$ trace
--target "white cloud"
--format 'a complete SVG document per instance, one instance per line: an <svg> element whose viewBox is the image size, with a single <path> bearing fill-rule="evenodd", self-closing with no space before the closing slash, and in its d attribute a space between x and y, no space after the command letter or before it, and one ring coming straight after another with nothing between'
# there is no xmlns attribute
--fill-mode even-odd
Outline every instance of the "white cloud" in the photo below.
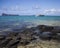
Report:
<svg viewBox="0 0 60 48"><path fill-rule="evenodd" d="M45 13L52 12L56 12L56 9L47 9L46 8Z"/></svg>
<svg viewBox="0 0 60 48"><path fill-rule="evenodd" d="M56 9L52 8L53 9L45 9L44 12L46 14L55 14L60 13L60 9Z"/></svg>
<svg viewBox="0 0 60 48"><path fill-rule="evenodd" d="M60 9L50 8L52 9L43 9L39 7L41 6L37 6L37 5L32 8L32 6L29 10L29 8L24 8L17 5L15 6L11 6L7 8L8 7L4 7L0 8L0 13L6 12L7 13L13 13L22 14L20 13L24 14L23 13L29 14L27 13L34 14L47 14L49 15L52 14L50 15L55 14L60 14Z"/></svg>

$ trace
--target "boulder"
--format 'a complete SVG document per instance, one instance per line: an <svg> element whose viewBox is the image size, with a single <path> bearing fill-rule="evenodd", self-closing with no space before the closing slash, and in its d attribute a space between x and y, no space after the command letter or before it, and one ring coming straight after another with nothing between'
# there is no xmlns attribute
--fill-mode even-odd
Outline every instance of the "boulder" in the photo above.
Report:
<svg viewBox="0 0 60 48"><path fill-rule="evenodd" d="M0 35L0 40L4 40L6 37L4 35Z"/></svg>
<svg viewBox="0 0 60 48"><path fill-rule="evenodd" d="M44 32L40 34L40 38L46 40L51 40L52 38L52 33L50 32Z"/></svg>
<svg viewBox="0 0 60 48"><path fill-rule="evenodd" d="M56 39L60 41L60 33L58 33L57 32Z"/></svg>
<svg viewBox="0 0 60 48"><path fill-rule="evenodd" d="M45 31L51 31L55 28L52 26L48 26L44 25L41 25L37 26L38 29L44 32Z"/></svg>

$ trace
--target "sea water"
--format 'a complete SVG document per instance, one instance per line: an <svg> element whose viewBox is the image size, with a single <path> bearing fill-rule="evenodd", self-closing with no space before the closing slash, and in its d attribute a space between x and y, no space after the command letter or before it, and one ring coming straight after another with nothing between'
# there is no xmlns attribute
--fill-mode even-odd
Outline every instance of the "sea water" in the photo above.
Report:
<svg viewBox="0 0 60 48"><path fill-rule="evenodd" d="M19 16L0 16L0 32L7 31L9 31L13 29L20 29L25 27L29 27L27 28L32 27L39 25L43 25L56 26L60 26L60 16L37 16L37 17L32 15L30 16L26 15L23 15Z"/></svg>

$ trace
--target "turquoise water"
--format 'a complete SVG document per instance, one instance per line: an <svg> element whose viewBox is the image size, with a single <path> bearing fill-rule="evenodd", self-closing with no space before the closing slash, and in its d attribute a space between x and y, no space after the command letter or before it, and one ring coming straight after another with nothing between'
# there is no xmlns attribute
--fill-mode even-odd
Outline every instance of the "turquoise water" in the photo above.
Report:
<svg viewBox="0 0 60 48"><path fill-rule="evenodd" d="M0 16L0 31L5 30L3 31L10 30L13 28L19 28L26 27L30 27L38 25L43 25L41 24L45 25L58 26L60 26L60 16L37 16L39 17L33 16Z"/></svg>
<svg viewBox="0 0 60 48"><path fill-rule="evenodd" d="M0 21L12 21L10 20L15 21L19 20L17 21L24 20L22 21L33 20L58 20L59 21L60 20L60 16L38 16L40 17L32 16L0 16Z"/></svg>

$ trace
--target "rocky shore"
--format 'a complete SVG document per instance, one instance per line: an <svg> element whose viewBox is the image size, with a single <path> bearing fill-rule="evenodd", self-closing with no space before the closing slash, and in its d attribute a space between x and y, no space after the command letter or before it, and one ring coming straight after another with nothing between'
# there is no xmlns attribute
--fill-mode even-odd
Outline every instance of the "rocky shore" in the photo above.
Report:
<svg viewBox="0 0 60 48"><path fill-rule="evenodd" d="M43 25L39 25L35 27L27 28L23 29L23 31L15 32L7 32L7 36L3 35L0 35L0 48L60 48L60 27L58 26L51 26ZM18 30L20 29L15 29Z"/></svg>

